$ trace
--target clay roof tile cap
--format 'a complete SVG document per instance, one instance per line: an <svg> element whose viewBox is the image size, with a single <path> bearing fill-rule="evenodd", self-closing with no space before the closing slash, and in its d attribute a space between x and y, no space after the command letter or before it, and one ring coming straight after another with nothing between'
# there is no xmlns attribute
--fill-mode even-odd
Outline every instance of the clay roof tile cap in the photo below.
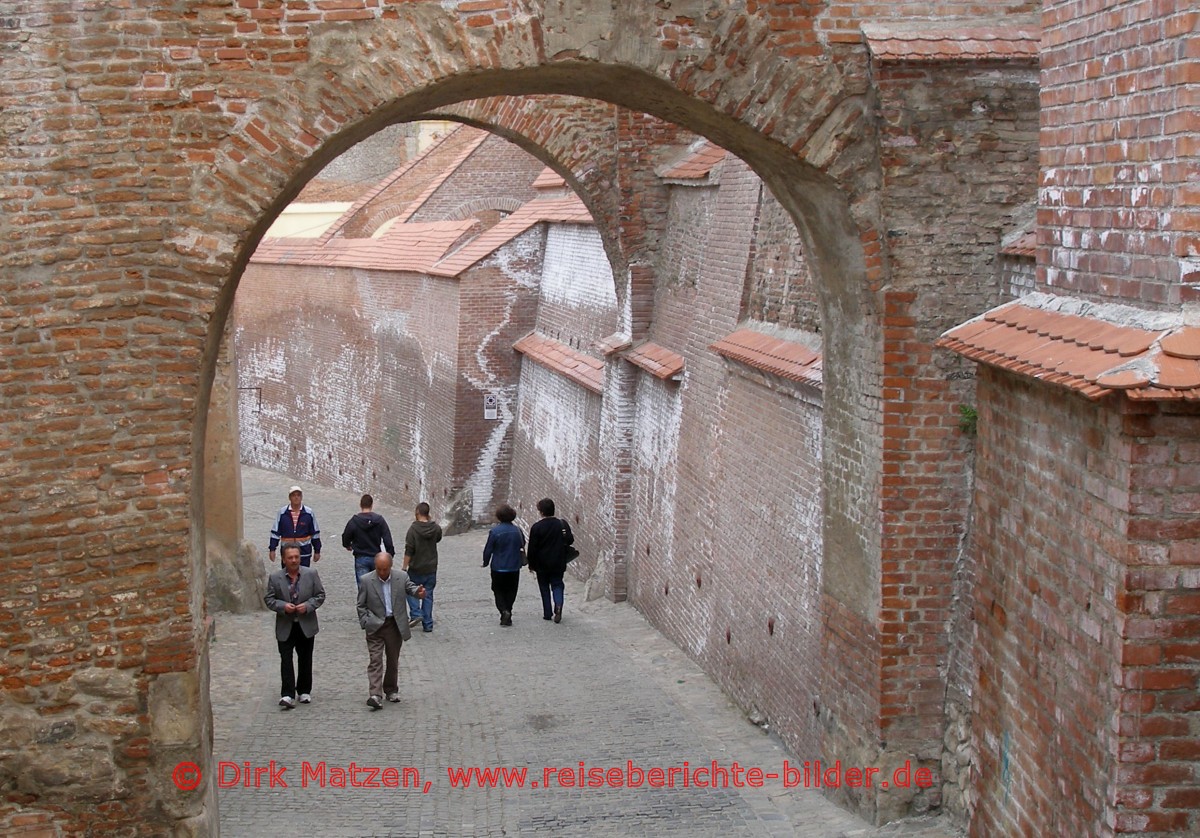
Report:
<svg viewBox="0 0 1200 838"><path fill-rule="evenodd" d="M1196 360L1200 359L1200 327L1184 327L1162 338L1160 345L1162 351L1168 355L1184 359Z"/></svg>
<svg viewBox="0 0 1200 838"><path fill-rule="evenodd" d="M1111 389L1125 390L1141 388L1150 383L1150 375L1142 369L1131 367L1119 367L1097 377L1094 382L1099 386Z"/></svg>

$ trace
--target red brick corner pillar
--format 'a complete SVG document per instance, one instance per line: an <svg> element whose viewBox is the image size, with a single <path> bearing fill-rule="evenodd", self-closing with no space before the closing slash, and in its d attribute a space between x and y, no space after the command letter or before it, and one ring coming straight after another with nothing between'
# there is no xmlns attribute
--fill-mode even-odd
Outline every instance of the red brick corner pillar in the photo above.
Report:
<svg viewBox="0 0 1200 838"><path fill-rule="evenodd" d="M1126 562L1115 597L1118 640L1112 670L1118 701L1111 725L1113 773L1105 804L1105 826L1117 833L1153 833L1200 834L1200 403L1168 401L1149 404L1123 403L1120 451L1128 456L1128 492L1117 492L1113 498L1128 508Z"/></svg>

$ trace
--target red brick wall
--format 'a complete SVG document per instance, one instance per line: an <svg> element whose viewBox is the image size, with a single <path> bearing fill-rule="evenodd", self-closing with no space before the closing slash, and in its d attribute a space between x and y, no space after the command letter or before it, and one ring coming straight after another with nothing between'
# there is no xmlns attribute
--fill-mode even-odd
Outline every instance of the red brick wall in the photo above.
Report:
<svg viewBox="0 0 1200 838"><path fill-rule="evenodd" d="M464 272L461 281L460 313L453 469L455 487L470 486L475 520L490 521L492 509L509 492L512 452L512 423L516 414L517 386L520 373L520 357L511 346L534 327L537 309L537 288L543 260L546 232L540 224L509 242L488 258ZM498 396L499 420L484 419L484 396L490 393Z"/></svg>
<svg viewBox="0 0 1200 838"><path fill-rule="evenodd" d="M1042 171L1038 242L1045 248L1039 268L1045 291L1126 301L1159 308L1197 299L1195 288L1200 278L1200 197L1195 186L1196 159L1200 154L1200 117L1195 92L1200 75L1200 60L1195 53L1197 10L1188 3L1133 2L1118 4L1086 4L1071 0L1048 0L1043 5L1041 125Z"/></svg>
<svg viewBox="0 0 1200 838"><path fill-rule="evenodd" d="M1110 834L1114 832L1194 833L1200 825L1200 800L1196 798L1195 734L1200 638L1200 576L1195 569L1200 537L1194 498L1200 493L1200 408L1169 405L1090 404L1077 397L986 369L980 376L980 436L976 535L981 580L975 602L980 671L974 706L979 804L972 830L980 834Z"/></svg>
<svg viewBox="0 0 1200 838"><path fill-rule="evenodd" d="M1200 527L1200 406L1168 402L1157 405L1121 405L1119 442L1113 446L1127 461L1128 494L1118 480L1109 485L1113 503L1127 502L1130 543L1115 606L1123 619L1119 650L1121 699L1115 721L1117 763L1104 821L1116 831L1151 833L1168 831L1190 835L1200 833L1200 742L1197 738L1200 709Z"/></svg>
<svg viewBox="0 0 1200 838"><path fill-rule="evenodd" d="M715 402L703 405L695 392L642 375L639 389L630 570L630 599L648 619L699 661L743 708L758 712L799 755L820 753L820 734L813 710L820 695L821 451L821 411L813 396L731 364L711 370ZM688 409L709 415L719 447L711 451L706 471L692 477L676 466L677 446L690 447L687 436L679 437L679 421ZM701 514L686 513L703 493L709 501Z"/></svg>
<svg viewBox="0 0 1200 838"><path fill-rule="evenodd" d="M821 316L816 286L812 283L795 223L765 186L760 192L756 214L756 225L747 284L743 297L742 312L745 318L816 333L821 332Z"/></svg>
<svg viewBox="0 0 1200 838"><path fill-rule="evenodd" d="M501 199L523 203L534 198L536 194L531 183L545 167L543 163L516 146L494 135L489 135L482 145L438 187L409 220L414 222L447 220L462 217L463 209L478 205L483 201Z"/></svg>
<svg viewBox="0 0 1200 838"><path fill-rule="evenodd" d="M1113 678L1119 613L1113 598L1121 583L1122 517L1104 499L1126 479L1114 415L1073 396L981 368L979 380L979 453L977 461L976 528L979 574L976 602L979 678L973 705L977 760L974 778L979 797L973 829L978 834L1093 834L1104 818L1104 796L1116 736L1109 723L1118 709ZM1025 522L1019 530L1005 523L1010 521Z"/></svg>
<svg viewBox="0 0 1200 838"><path fill-rule="evenodd" d="M545 258L541 274L536 327L540 333L565 343L582 352L598 357L594 344L618 330L617 300L614 277L598 231L593 226L574 224L548 224Z"/></svg>

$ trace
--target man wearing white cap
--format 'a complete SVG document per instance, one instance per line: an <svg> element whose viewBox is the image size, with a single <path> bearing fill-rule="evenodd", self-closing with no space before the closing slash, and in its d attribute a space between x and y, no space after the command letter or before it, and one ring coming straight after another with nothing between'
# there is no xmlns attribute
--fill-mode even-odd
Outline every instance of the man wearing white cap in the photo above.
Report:
<svg viewBox="0 0 1200 838"><path fill-rule="evenodd" d="M299 546L301 553L301 566L308 567L310 563L320 560L321 548L320 532L313 510L302 504L303 493L300 486L294 484L289 490L289 504L281 509L270 535L269 550L270 561L275 562L276 548L281 544Z"/></svg>

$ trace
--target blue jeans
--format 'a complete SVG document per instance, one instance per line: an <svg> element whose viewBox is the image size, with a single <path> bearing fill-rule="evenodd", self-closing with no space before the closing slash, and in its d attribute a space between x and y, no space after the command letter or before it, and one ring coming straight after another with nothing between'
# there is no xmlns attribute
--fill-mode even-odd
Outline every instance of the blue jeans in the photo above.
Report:
<svg viewBox="0 0 1200 838"><path fill-rule="evenodd" d="M356 585L361 588L361 578L368 573L374 570L374 556L354 556L354 569L356 580Z"/></svg>
<svg viewBox="0 0 1200 838"><path fill-rule="evenodd" d="M564 604L564 570L553 572L537 572L537 578L543 606L543 617L549 619L552 615L551 605L553 601L553 606L561 610Z"/></svg>
<svg viewBox="0 0 1200 838"><path fill-rule="evenodd" d="M423 600L413 596L407 595L410 618L414 620L421 620L424 631L431 631L433 626L433 595L436 584L436 571L435 573L423 574L409 573L409 579L416 585L425 587L425 596Z"/></svg>

